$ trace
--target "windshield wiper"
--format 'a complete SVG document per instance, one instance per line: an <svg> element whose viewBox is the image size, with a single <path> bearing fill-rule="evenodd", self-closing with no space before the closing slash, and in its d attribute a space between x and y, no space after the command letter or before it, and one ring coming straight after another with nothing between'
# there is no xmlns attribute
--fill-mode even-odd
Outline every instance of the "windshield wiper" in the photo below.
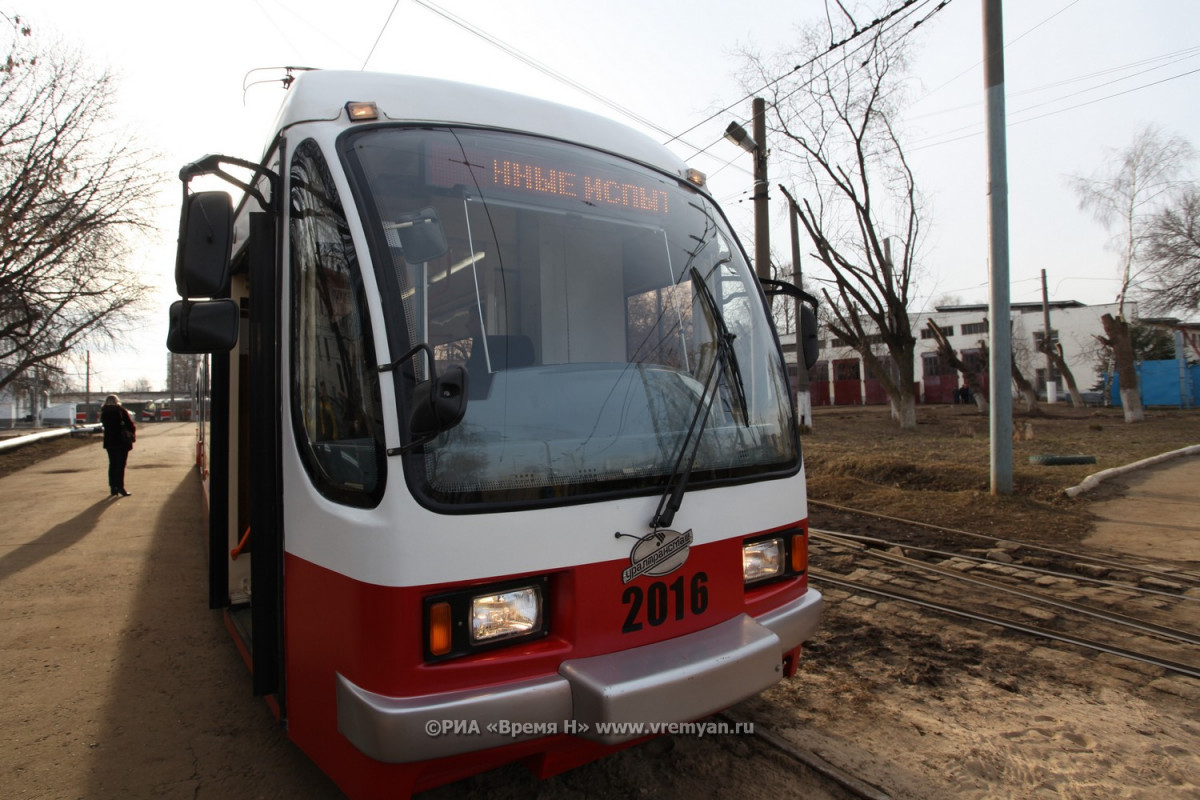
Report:
<svg viewBox="0 0 1200 800"><path fill-rule="evenodd" d="M725 376L744 425L749 426L749 414L740 370L732 343L735 337L730 331L712 294L699 271L694 266L690 270L692 281L715 333L716 353L705 380L704 389L683 440L666 488L650 524L654 530L669 527L681 505L698 452L701 438L716 397L721 377ZM688 463L683 464L686 455Z"/></svg>

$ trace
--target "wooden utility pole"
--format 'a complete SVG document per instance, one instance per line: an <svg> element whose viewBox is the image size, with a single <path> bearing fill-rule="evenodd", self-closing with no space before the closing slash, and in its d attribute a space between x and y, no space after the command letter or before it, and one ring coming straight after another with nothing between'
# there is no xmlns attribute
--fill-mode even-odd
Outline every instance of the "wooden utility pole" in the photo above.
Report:
<svg viewBox="0 0 1200 800"><path fill-rule="evenodd" d="M765 99L756 97L753 101L753 138L756 144L753 152L754 162L755 259L755 269L759 279L771 279L770 258L767 158L768 152L766 144L765 115Z"/></svg>
<svg viewBox="0 0 1200 800"><path fill-rule="evenodd" d="M989 230L989 301L990 309L989 344L990 410L991 490L992 495L1011 495L1013 490L1012 436L1012 394L1008 220L1006 146L1006 123L1004 85L1004 59L1001 0L983 0L983 37L988 156Z"/></svg>

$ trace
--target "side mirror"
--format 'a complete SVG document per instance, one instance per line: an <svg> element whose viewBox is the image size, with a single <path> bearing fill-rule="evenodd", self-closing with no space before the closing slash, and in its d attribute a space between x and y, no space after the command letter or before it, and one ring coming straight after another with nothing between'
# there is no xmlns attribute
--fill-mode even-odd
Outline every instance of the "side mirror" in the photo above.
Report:
<svg viewBox="0 0 1200 800"><path fill-rule="evenodd" d="M417 212L403 215L396 221L387 225L388 229L395 231L406 261L411 264L421 263L434 260L445 254L449 248L437 211L430 206Z"/></svg>
<svg viewBox="0 0 1200 800"><path fill-rule="evenodd" d="M465 415L467 403L467 372L462 366L454 365L446 368L430 380L423 381L417 384L414 391L414 401L410 417L409 429L416 443L422 444L431 440L442 432L459 424Z"/></svg>
<svg viewBox="0 0 1200 800"><path fill-rule="evenodd" d="M189 354L227 352L233 348L237 341L240 321L240 310L237 302L231 299L220 299L194 302L176 301L170 305L167 347L172 353Z"/></svg>
<svg viewBox="0 0 1200 800"><path fill-rule="evenodd" d="M811 369L818 360L819 352L818 323L816 312L818 302L816 298L793 284L764 278L761 282L765 294L771 296L782 294L800 301L800 314L799 337L797 345L803 355L807 370Z"/></svg>
<svg viewBox="0 0 1200 800"><path fill-rule="evenodd" d="M803 356L806 369L811 370L818 360L820 347L818 331L818 320L815 311L807 305L801 304L800 309L800 329L799 333Z"/></svg>
<svg viewBox="0 0 1200 800"><path fill-rule="evenodd" d="M188 196L182 208L175 277L178 294L182 297L219 297L229 292L231 252L233 233L233 209L230 195L222 191L199 192Z"/></svg>

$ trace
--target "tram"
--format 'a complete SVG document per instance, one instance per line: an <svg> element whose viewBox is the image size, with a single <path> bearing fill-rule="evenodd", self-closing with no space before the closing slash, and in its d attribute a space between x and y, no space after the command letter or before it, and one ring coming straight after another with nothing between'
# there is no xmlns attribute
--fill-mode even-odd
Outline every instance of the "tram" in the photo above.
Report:
<svg viewBox="0 0 1200 800"><path fill-rule="evenodd" d="M796 290L758 280L701 176L657 142L603 117L511 93L426 78L312 70L291 83L261 162L211 155L181 169L183 205L168 346L174 352L205 353L198 458L208 491L210 595L251 668L254 693L266 698L292 740L352 798L398 798L519 760L542 777L578 766L678 722L697 720L754 695L796 671L800 647L818 625L823 598L808 582L806 487L796 415L765 292ZM815 360L815 301L806 297L802 331L806 359ZM242 194L192 190L198 176L220 176Z"/></svg>

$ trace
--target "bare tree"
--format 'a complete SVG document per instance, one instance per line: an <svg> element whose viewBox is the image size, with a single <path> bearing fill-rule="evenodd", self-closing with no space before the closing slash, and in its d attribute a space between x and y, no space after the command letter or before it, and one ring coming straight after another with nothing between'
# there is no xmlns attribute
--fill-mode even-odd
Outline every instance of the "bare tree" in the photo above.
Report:
<svg viewBox="0 0 1200 800"><path fill-rule="evenodd" d="M1083 408L1085 404L1073 374L1066 361L1061 343L1044 337L1038 343L1038 350L1049 357L1055 368L1063 378L1069 393L1074 408Z"/></svg>
<svg viewBox="0 0 1200 800"><path fill-rule="evenodd" d="M1118 152L1095 176L1088 178L1077 176L1070 179L1083 209L1091 211L1099 223L1113 233L1111 243L1120 256L1121 287L1118 297L1118 315L1105 314L1100 318L1106 335L1101 341L1113 351L1125 421L1130 423L1143 421L1145 416L1141 401L1130 333L1130 324L1125 315L1125 301L1142 256L1144 221L1153 214L1161 200L1175 185L1175 177L1191 154L1191 146L1180 137L1165 135L1151 125L1138 133L1128 147Z"/></svg>
<svg viewBox="0 0 1200 800"><path fill-rule="evenodd" d="M828 274L833 288L822 291L831 314L830 331L857 352L889 397L893 416L904 429L916 426L915 345L908 309L921 221L916 184L894 126L905 59L905 41L882 24L833 53L814 59L849 30L859 31L852 21L830 19L828 28L812 27L803 32L799 50L769 61L747 55L746 85L769 85L769 127L775 147L772 158L791 172L797 189L797 213L816 251L815 259ZM786 81L774 78L791 70Z"/></svg>
<svg viewBox="0 0 1200 800"><path fill-rule="evenodd" d="M1011 376L1024 402L1026 412L1033 415L1043 415L1038 402L1037 392L1033 385L1024 375L1018 364L1016 349L1012 349L1011 354Z"/></svg>
<svg viewBox="0 0 1200 800"><path fill-rule="evenodd" d="M961 375L964 385L968 387L979 411L986 414L989 409L989 404L978 372L968 366L959 356L950 343L947 336L941 327L933 319L927 319L926 324L931 331L936 342L939 357ZM984 341L979 341L980 348L986 354L988 344Z"/></svg>
<svg viewBox="0 0 1200 800"><path fill-rule="evenodd" d="M1143 230L1144 248L1143 253L1145 282L1141 289L1151 309L1162 312L1177 310L1200 311L1200 187L1192 183L1174 196L1166 207L1154 214L1147 222Z"/></svg>
<svg viewBox="0 0 1200 800"><path fill-rule="evenodd" d="M0 64L0 361L8 370L0 373L0 389L37 366L51 367L81 343L111 340L128 318L146 288L123 263L130 250L130 233L148 229L149 202L160 177L147 168L150 158L127 135L108 128L114 95L113 78L106 72L92 74L81 56L33 49L30 30L17 18L5 18L12 32L6 63Z"/></svg>

